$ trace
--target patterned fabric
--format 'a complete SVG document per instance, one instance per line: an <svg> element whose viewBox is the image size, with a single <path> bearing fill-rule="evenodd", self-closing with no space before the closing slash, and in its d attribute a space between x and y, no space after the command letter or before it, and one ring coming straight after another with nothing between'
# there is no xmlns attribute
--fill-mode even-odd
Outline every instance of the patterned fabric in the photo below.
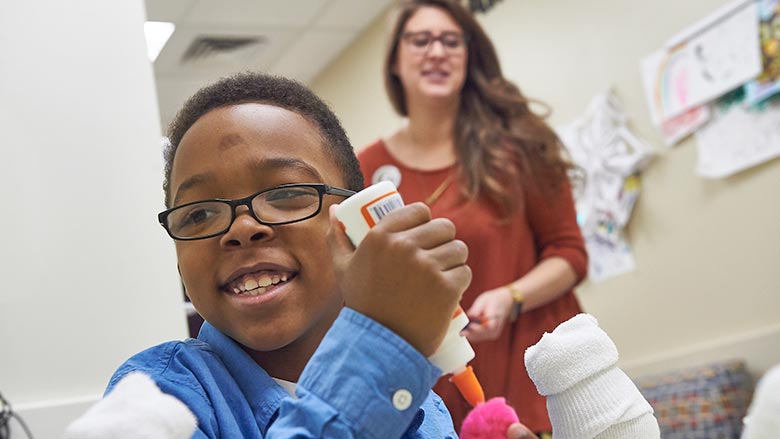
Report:
<svg viewBox="0 0 780 439"><path fill-rule="evenodd" d="M660 426L662 439L739 439L742 429L742 420L745 415L752 396L752 380L742 360L735 360L636 379L637 386L653 407Z"/></svg>

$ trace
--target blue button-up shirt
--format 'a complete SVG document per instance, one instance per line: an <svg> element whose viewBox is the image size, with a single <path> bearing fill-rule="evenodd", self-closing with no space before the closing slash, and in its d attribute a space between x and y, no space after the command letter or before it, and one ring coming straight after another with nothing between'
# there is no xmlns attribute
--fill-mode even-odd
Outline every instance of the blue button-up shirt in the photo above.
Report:
<svg viewBox="0 0 780 439"><path fill-rule="evenodd" d="M294 399L280 386L234 341L206 322L196 339L164 343L146 350L132 357L119 368L110 381L106 394L129 372L140 371L150 375L163 392L174 396L187 405L197 418L198 428L193 438L340 438L365 438L378 439L401 438L457 438L450 416L441 399L430 390L441 372L408 343L380 324L348 308L344 308L300 376Z"/></svg>

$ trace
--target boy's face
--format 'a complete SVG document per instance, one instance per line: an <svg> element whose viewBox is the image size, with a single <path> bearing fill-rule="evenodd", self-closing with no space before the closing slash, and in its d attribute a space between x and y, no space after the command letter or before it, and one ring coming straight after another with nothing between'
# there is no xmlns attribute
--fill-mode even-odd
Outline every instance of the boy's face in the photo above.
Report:
<svg viewBox="0 0 780 439"><path fill-rule="evenodd" d="M322 211L317 216L297 223L271 227L260 224L249 215L246 206L237 207L235 222L224 235L195 241L176 241L179 268L188 296L201 315L214 326L244 346L257 351L268 351L299 346L302 352L313 351L339 312L343 300L336 289L331 256L325 239L329 227L328 206L341 201L340 197L324 195ZM296 113L274 106L254 102L214 109L203 116L184 134L176 153L171 174L171 194L174 206L194 201L217 198L238 199L275 186L292 183L322 183L342 187L344 182L339 168L328 155L315 125ZM258 295L247 294L241 289L254 286L253 282L272 283Z"/></svg>

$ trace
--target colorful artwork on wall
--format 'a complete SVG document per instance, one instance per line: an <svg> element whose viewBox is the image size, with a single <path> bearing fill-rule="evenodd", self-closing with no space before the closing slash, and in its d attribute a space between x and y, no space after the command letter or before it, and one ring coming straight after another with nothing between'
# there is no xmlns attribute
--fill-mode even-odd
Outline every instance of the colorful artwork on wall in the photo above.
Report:
<svg viewBox="0 0 780 439"><path fill-rule="evenodd" d="M738 0L717 11L671 39L667 46L652 53L641 61L641 71L646 97L654 124L660 126L663 122L680 115L721 95L756 77L762 70L761 54L758 36L758 6L752 1Z"/></svg>

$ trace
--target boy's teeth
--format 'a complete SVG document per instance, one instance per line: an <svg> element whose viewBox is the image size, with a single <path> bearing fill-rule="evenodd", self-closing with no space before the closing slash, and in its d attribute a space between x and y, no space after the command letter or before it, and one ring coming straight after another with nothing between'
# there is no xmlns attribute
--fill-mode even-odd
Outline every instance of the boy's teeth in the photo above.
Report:
<svg viewBox="0 0 780 439"><path fill-rule="evenodd" d="M259 287L251 291L248 291L247 294L249 294L253 296L256 296L265 293L266 289L267 288Z"/></svg>
<svg viewBox="0 0 780 439"><path fill-rule="evenodd" d="M253 296L264 293L268 287L279 284L281 282L285 282L289 279L287 274L262 274L257 278L248 278L242 283L236 284L232 287L232 291L236 294L244 294Z"/></svg>

